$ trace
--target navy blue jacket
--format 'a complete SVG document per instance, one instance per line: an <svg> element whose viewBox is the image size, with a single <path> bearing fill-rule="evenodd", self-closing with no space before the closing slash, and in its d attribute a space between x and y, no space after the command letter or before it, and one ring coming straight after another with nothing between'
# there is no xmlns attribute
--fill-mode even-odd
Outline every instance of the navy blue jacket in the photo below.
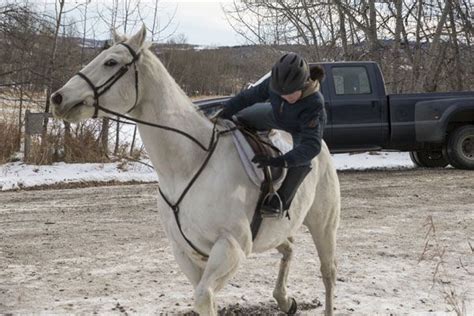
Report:
<svg viewBox="0 0 474 316"><path fill-rule="evenodd" d="M291 134L293 138L293 149L283 156L289 168L290 167L309 164L314 157L320 153L323 134L327 119L326 112L324 108L324 98L318 90L292 104L290 104L269 88L270 78L260 84L243 91L228 101L227 102L224 109L224 117L230 117L241 110L256 103L269 100L271 104L276 122L279 128Z"/></svg>

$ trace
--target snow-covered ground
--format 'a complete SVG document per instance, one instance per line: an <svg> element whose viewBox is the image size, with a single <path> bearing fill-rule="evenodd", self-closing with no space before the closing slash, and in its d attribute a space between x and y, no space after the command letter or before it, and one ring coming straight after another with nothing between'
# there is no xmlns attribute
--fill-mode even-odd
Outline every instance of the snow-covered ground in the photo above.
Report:
<svg viewBox="0 0 474 316"><path fill-rule="evenodd" d="M21 162L17 162L0 165L0 187L2 191L21 188L55 184L60 183L97 182L106 182L110 181L123 182L135 181L146 182L158 181L158 179L153 169L145 165L135 162L119 163L107 163L73 164L57 163L50 166L46 166L28 165ZM413 168L414 166L409 157L408 153L390 152L377 152L375 153L347 154L337 154L333 155L334 162L338 170L349 170L399 168Z"/></svg>

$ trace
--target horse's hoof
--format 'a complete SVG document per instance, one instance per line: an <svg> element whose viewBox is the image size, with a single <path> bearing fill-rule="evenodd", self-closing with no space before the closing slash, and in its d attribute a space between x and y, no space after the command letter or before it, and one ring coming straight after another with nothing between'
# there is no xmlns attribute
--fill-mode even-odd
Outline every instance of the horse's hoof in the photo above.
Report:
<svg viewBox="0 0 474 316"><path fill-rule="evenodd" d="M295 299L293 298L291 298L291 305L287 313L287 315L294 315L296 313L297 309L297 304Z"/></svg>

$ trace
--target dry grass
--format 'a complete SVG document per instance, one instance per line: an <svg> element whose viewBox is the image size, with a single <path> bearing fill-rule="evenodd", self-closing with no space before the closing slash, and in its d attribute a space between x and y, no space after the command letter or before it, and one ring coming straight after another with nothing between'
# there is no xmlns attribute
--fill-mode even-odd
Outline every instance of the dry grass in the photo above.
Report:
<svg viewBox="0 0 474 316"><path fill-rule="evenodd" d="M27 163L42 165L51 164L55 162L62 161L69 163L89 163L104 162L127 159L137 160L144 156L144 148L136 145L134 150L130 151L130 144L121 141L130 137L120 135L121 142L118 150L113 157L109 158L100 141L101 121L89 121L71 126L69 134L66 132L64 123L50 118L47 131L41 135L32 135L29 155L23 160ZM15 154L23 150L20 145L24 139L23 132L19 131L20 104L18 100L20 97L16 91L2 91L0 95L0 165L17 159ZM33 112L41 112L39 105L42 95L25 94L23 99L22 120L27 109ZM115 128L111 125L109 131L109 149L115 142Z"/></svg>
<svg viewBox="0 0 474 316"><path fill-rule="evenodd" d="M130 160L135 161L145 156L145 150L143 146L136 147L130 153L130 144L126 142L120 145L117 152L113 157L109 157L103 148L100 142L100 130L101 126L99 121L82 123L71 127L70 133L66 133L62 122L52 120L50 122L47 135L32 137L32 142L30 152L26 160L27 163L42 165L62 161L69 163L91 163L117 161ZM126 169L126 162L122 168Z"/></svg>
<svg viewBox="0 0 474 316"><path fill-rule="evenodd" d="M49 164L54 162L63 161L69 163L82 163L105 162L109 161L109 159L102 149L98 140L100 131L96 125L86 124L81 124L71 128L70 133L65 132L63 124L58 121L53 121L49 124L47 134L43 136L34 136L31 143L30 152L26 160L27 163L42 165Z"/></svg>
<svg viewBox="0 0 474 316"><path fill-rule="evenodd" d="M446 247L442 245L437 235L436 227L435 226L431 215L427 217L424 225L428 230L425 236L425 243L423 251L419 259L419 262L426 260L431 260L436 262L435 269L433 275L433 287L437 285L442 293L446 302L458 316L468 315L466 311L465 296L466 292L462 292L462 289L458 289L450 280L448 272L450 268L445 258L446 254ZM465 268L465 270L468 274L472 273ZM463 266L461 258L460 260L461 266Z"/></svg>
<svg viewBox="0 0 474 316"><path fill-rule="evenodd" d="M100 144L99 137L100 132L97 126L93 125L86 125L81 128L80 133L71 133L71 135L64 137L64 147L65 151L64 161L70 163L80 163L103 162L110 161Z"/></svg>
<svg viewBox="0 0 474 316"><path fill-rule="evenodd" d="M0 164L12 161L14 155L19 149L20 134L18 124L12 117L3 117L0 121Z"/></svg>

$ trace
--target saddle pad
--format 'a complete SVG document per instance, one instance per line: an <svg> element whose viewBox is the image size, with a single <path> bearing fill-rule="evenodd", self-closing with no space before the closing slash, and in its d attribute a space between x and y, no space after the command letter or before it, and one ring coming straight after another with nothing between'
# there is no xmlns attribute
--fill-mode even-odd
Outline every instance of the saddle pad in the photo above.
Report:
<svg viewBox="0 0 474 316"><path fill-rule="evenodd" d="M243 166L248 176L253 183L260 188L261 184L265 180L263 171L259 168L253 163L251 161L255 154L245 137L240 130L236 129L231 132L233 141L236 147ZM273 137L270 138L274 146L278 147L283 153L288 151L288 145L284 146L285 141L274 136L280 134L276 133L273 133ZM219 120L219 123L224 127L230 129L235 128L236 125L231 121L227 120ZM280 177L272 183L276 189L278 189L286 175L286 168ZM279 139L278 140L277 144L275 144L275 138Z"/></svg>

